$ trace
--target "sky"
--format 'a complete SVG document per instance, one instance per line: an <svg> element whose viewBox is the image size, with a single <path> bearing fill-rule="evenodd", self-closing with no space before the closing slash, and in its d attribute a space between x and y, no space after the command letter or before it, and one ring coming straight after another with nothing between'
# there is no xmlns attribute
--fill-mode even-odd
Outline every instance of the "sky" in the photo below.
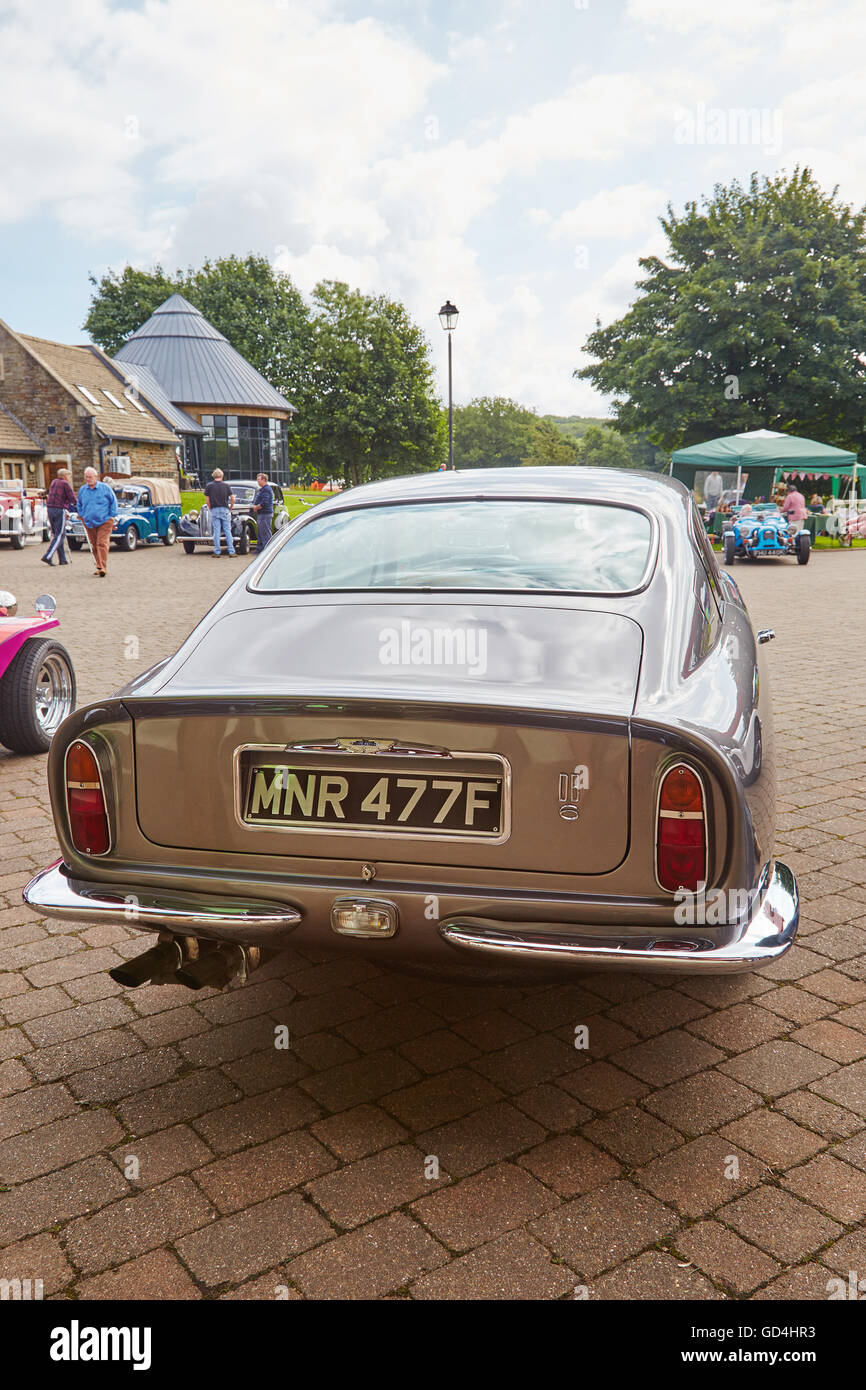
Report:
<svg viewBox="0 0 866 1390"><path fill-rule="evenodd" d="M227 254L264 253L306 293L326 277L401 299L430 339L443 393L447 345L436 312L447 297L461 310L453 342L455 403L482 395L507 395L544 413L605 415L609 405L572 372L589 361L582 348L597 319L607 325L634 301L639 256L665 251L659 220L666 208L711 195L714 184L809 164L820 182L857 207L866 203L866 5L860 0L482 0L0 0L0 317L19 331L80 343L94 277L127 265L175 269Z"/></svg>

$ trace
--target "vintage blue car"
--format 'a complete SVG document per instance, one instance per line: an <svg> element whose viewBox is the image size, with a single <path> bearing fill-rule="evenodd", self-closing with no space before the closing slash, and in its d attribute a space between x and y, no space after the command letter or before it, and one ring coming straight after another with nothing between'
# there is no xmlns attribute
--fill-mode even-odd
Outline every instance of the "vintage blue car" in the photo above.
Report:
<svg viewBox="0 0 866 1390"><path fill-rule="evenodd" d="M181 515L181 501L177 483L170 479L150 477L133 477L126 480L106 479L116 492L119 507L117 525L110 539L123 550L134 551L140 543L173 545L178 537ZM88 543L81 519L73 512L67 530L70 548L77 551Z"/></svg>
<svg viewBox="0 0 866 1390"><path fill-rule="evenodd" d="M731 565L739 558L754 561L759 558L796 555L798 564L805 565L809 561L811 546L810 534L806 531L796 531L779 510L758 513L740 512L734 516L732 523L723 533L724 564Z"/></svg>

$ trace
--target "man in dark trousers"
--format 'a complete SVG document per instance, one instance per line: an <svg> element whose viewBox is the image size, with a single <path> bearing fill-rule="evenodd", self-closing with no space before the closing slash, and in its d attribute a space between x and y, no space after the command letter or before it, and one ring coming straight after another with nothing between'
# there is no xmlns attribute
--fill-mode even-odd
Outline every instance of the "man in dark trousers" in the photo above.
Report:
<svg viewBox="0 0 866 1390"><path fill-rule="evenodd" d="M234 504L234 496L229 486L224 480L223 470L216 468L212 474L212 480L204 490L211 512L213 535L213 554L218 557L220 553L220 534L225 536L227 554L231 557L235 555L231 526L231 511Z"/></svg>
<svg viewBox="0 0 866 1390"><path fill-rule="evenodd" d="M42 560L50 566L56 552L60 565L66 565L68 561L65 551L65 530L68 511L76 509L77 501L76 496L71 486L71 475L68 469L58 469L56 477L51 482L46 500L48 518L52 534L52 540Z"/></svg>
<svg viewBox="0 0 866 1390"><path fill-rule="evenodd" d="M253 510L256 514L257 530L257 552L261 553L271 538L274 507L274 494L266 473L258 473L257 478L258 489L253 502Z"/></svg>

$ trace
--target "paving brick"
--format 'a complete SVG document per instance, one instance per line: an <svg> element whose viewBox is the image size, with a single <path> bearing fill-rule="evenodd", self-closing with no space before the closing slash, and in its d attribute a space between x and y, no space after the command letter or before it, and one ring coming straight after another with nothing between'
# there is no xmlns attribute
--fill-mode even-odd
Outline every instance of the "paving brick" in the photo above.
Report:
<svg viewBox="0 0 866 1390"><path fill-rule="evenodd" d="M781 1182L783 1186L804 1200L846 1225L862 1220L866 1212L866 1173L829 1154L822 1154L798 1168L792 1169Z"/></svg>
<svg viewBox="0 0 866 1390"><path fill-rule="evenodd" d="M77 1298L87 1300L120 1300L163 1300L178 1301L199 1299L201 1295L192 1279L174 1255L166 1250L155 1250L105 1273L80 1280L76 1286Z"/></svg>
<svg viewBox="0 0 866 1390"><path fill-rule="evenodd" d="M521 1157L518 1161L520 1166L525 1167L561 1196L567 1198L582 1194L595 1187L604 1185L620 1175L620 1163L587 1141L586 1137L574 1135L559 1135L550 1138Z"/></svg>
<svg viewBox="0 0 866 1390"><path fill-rule="evenodd" d="M717 1222L704 1220L675 1235L675 1243L678 1251L713 1279L739 1297L750 1293L780 1272L780 1266L768 1256Z"/></svg>
<svg viewBox="0 0 866 1390"><path fill-rule="evenodd" d="M54 1235L42 1234L25 1239L0 1249L0 1279L31 1280L31 1289L35 1290L37 1280L41 1280L43 1297L64 1289L72 1280L74 1272L66 1259L59 1241Z"/></svg>
<svg viewBox="0 0 866 1390"><path fill-rule="evenodd" d="M804 1085L834 1069L834 1064L816 1052L787 1040L774 1040L721 1064L720 1070L751 1087L761 1095L776 1097L786 1093L795 1087Z"/></svg>
<svg viewBox="0 0 866 1390"><path fill-rule="evenodd" d="M725 1137L756 1155L772 1169L783 1170L812 1156L823 1146L823 1140L777 1112L767 1109L757 1109L724 1127L721 1132Z"/></svg>
<svg viewBox="0 0 866 1390"><path fill-rule="evenodd" d="M523 1021L511 1013L498 1009L492 1009L485 1013L455 1022L452 1030L481 1051L497 1051L511 1044L532 1036L532 1029Z"/></svg>
<svg viewBox="0 0 866 1390"><path fill-rule="evenodd" d="M407 1059L392 1051L373 1053L302 1080L300 1085L328 1110L334 1112L377 1099L420 1080L420 1073Z"/></svg>
<svg viewBox="0 0 866 1390"><path fill-rule="evenodd" d="M402 1213L395 1212L316 1248L292 1260L285 1272L309 1299L375 1299L401 1288L447 1261L448 1254L428 1233Z"/></svg>
<svg viewBox="0 0 866 1390"><path fill-rule="evenodd" d="M127 1192L128 1186L115 1167L102 1157L88 1159L4 1192L0 1192L0 1231L4 1242L12 1242L83 1212L97 1209Z"/></svg>
<svg viewBox="0 0 866 1390"><path fill-rule="evenodd" d="M866 1060L861 1060L841 1067L830 1075L826 1075L812 1085L811 1089L823 1097L844 1107L862 1117L866 1117Z"/></svg>
<svg viewBox="0 0 866 1390"><path fill-rule="evenodd" d="M443 1071L449 1071L479 1056L479 1050L452 1029L440 1029L399 1045L399 1051L424 1074L436 1074Z"/></svg>
<svg viewBox="0 0 866 1390"><path fill-rule="evenodd" d="M647 1094L649 1088L638 1079L605 1061L589 1062L584 1067L567 1076L560 1078L558 1084L585 1104L594 1109L603 1111L616 1109Z"/></svg>
<svg viewBox="0 0 866 1390"><path fill-rule="evenodd" d="M340 1025L338 1031L356 1048L362 1052L377 1051L394 1047L401 1043L435 1031L441 1027L441 1017L416 1002L397 1004Z"/></svg>
<svg viewBox="0 0 866 1390"><path fill-rule="evenodd" d="M668 1253L654 1251L643 1254L593 1281L590 1290L590 1298L605 1300L681 1300L696 1301L719 1300L724 1297L697 1269L685 1267Z"/></svg>
<svg viewBox="0 0 866 1390"><path fill-rule="evenodd" d="M585 1137L597 1143L628 1165L637 1166L681 1144L683 1137L670 1127L646 1112L634 1106L625 1106L583 1126L582 1131Z"/></svg>
<svg viewBox="0 0 866 1390"><path fill-rule="evenodd" d="M572 1273L552 1261L544 1247L524 1231L511 1233L461 1258L452 1261L445 1267L414 1282L410 1290L413 1299L460 1300L548 1300L560 1297L572 1291L576 1282Z"/></svg>
<svg viewBox="0 0 866 1390"><path fill-rule="evenodd" d="M407 1131L390 1115L378 1106L362 1105L318 1121L311 1125L312 1133L341 1159L350 1162L400 1142L407 1137Z"/></svg>
<svg viewBox="0 0 866 1390"><path fill-rule="evenodd" d="M288 1194L271 1198L234 1215L222 1218L176 1242L178 1252L195 1277L210 1287L218 1287L230 1281L240 1281L333 1237L333 1230L314 1208L298 1194Z"/></svg>
<svg viewBox="0 0 866 1390"><path fill-rule="evenodd" d="M46 1048L94 1033L120 1026L134 1020L136 1016L127 1002L121 998L112 997L75 1008L70 1007L71 1001L57 988L33 993L51 995L62 1000L58 1011L43 1009L40 1016L32 1016L24 1024L24 1030L35 1045L41 1048Z"/></svg>
<svg viewBox="0 0 866 1390"><path fill-rule="evenodd" d="M522 1168L509 1163L503 1163L477 1173L412 1204L411 1211L443 1245L456 1252L464 1252L488 1241L559 1205L557 1196Z"/></svg>
<svg viewBox="0 0 866 1390"><path fill-rule="evenodd" d="M127 1098L119 1107L120 1115L131 1132L140 1135L203 1115L237 1097L239 1091L218 1071L203 1071L157 1086Z"/></svg>
<svg viewBox="0 0 866 1390"><path fill-rule="evenodd" d="M233 1212L249 1204L289 1190L336 1167L336 1161L321 1144L303 1131L282 1135L275 1139L213 1162L193 1173L195 1179L221 1213Z"/></svg>
<svg viewBox="0 0 866 1390"><path fill-rule="evenodd" d="M798 1262L841 1233L841 1226L792 1195L772 1186L766 1185L757 1188L720 1210L718 1217L723 1224L731 1226L745 1238L761 1247L777 1260L789 1264Z"/></svg>
<svg viewBox="0 0 866 1390"><path fill-rule="evenodd" d="M108 1064L143 1052L143 1043L131 1033L118 1029L103 1031L50 1047L44 1047L34 1052L30 1064L38 1079L48 1081L66 1078L72 1089L86 1099L109 1099L118 1093L102 1086L103 1068ZM82 1087L79 1082L77 1090L72 1078L79 1073L88 1074L88 1082ZM98 1069L98 1081L93 1077L93 1069Z"/></svg>
<svg viewBox="0 0 866 1390"><path fill-rule="evenodd" d="M456 1069L450 1072L427 1078L420 1082L386 1096L381 1104L411 1130L425 1130L458 1118L501 1097L501 1092L484 1078L467 1069Z"/></svg>
<svg viewBox="0 0 866 1390"><path fill-rule="evenodd" d="M203 1194L189 1178L179 1177L104 1208L94 1215L79 1218L71 1223L64 1232L64 1244L68 1255L83 1273L92 1273L129 1260L203 1226L212 1217L214 1209Z"/></svg>
<svg viewBox="0 0 866 1390"><path fill-rule="evenodd" d="M99 1153L122 1136L122 1129L112 1115L105 1111L93 1110L61 1119L25 1134L12 1137L0 1143L0 1185L10 1185L27 1181L73 1162Z"/></svg>
<svg viewBox="0 0 866 1390"><path fill-rule="evenodd" d="M642 1038L648 1038L660 1033L666 1032L698 1018L707 1012L707 1007L688 995L673 989L657 989L651 993L615 1006L609 1013L608 1017L634 1031Z"/></svg>
<svg viewBox="0 0 866 1390"><path fill-rule="evenodd" d="M591 1117L593 1111L562 1090L558 1085L541 1084L510 1098L515 1105L553 1134L571 1130Z"/></svg>
<svg viewBox="0 0 866 1390"><path fill-rule="evenodd" d="M691 1218L702 1216L715 1210L734 1197L758 1185L768 1173L766 1165L752 1155L743 1152L718 1135L705 1135L649 1163L635 1173L635 1178L657 1197Z"/></svg>
<svg viewBox="0 0 866 1390"><path fill-rule="evenodd" d="M170 1082L181 1066L181 1058L172 1048L142 1049L132 1055L89 1070L77 1072L69 1078L69 1088L79 1100L89 1103L100 1103L117 1100L148 1088Z"/></svg>
<svg viewBox="0 0 866 1390"><path fill-rule="evenodd" d="M508 1103L503 1102L481 1109L470 1115L417 1136L416 1142L424 1153L437 1155L441 1168L455 1177L460 1177L537 1145L544 1136L542 1128Z"/></svg>
<svg viewBox="0 0 866 1390"><path fill-rule="evenodd" d="M137 1176L128 1178L135 1188L142 1188L156 1186L181 1173L188 1172L208 1161L213 1155L201 1139L186 1125L177 1125L142 1138L129 1137L109 1154L125 1176L129 1176L129 1158L137 1159Z"/></svg>
<svg viewBox="0 0 866 1390"><path fill-rule="evenodd" d="M675 1083L646 1098L645 1107L664 1121L685 1134L694 1136L709 1131L753 1108L758 1102L758 1095L715 1069Z"/></svg>
<svg viewBox="0 0 866 1390"><path fill-rule="evenodd" d="M774 997L782 991L772 991L761 997L761 1004L749 1002L737 1004L716 1014L709 1014L689 1024L688 1030L716 1046L733 1053L740 1053L753 1049L756 1045L787 1033L790 1025L782 1018L769 1011ZM791 993L804 993L792 989Z"/></svg>
<svg viewBox="0 0 866 1390"><path fill-rule="evenodd" d="M438 1178L427 1178L425 1171L425 1155L411 1145L400 1145L356 1161L336 1172L325 1175L308 1184L305 1190L334 1222L345 1229L350 1229L401 1206L440 1186L447 1179L447 1170L440 1160Z"/></svg>
<svg viewBox="0 0 866 1390"><path fill-rule="evenodd" d="M726 1057L720 1050L682 1030L673 1030L657 1035L646 1041L613 1054L612 1063L654 1086L664 1085L706 1069Z"/></svg>
<svg viewBox="0 0 866 1390"><path fill-rule="evenodd" d="M0 1140L50 1122L74 1111L77 1107L74 1099L63 1085L57 1083L34 1087L24 1094L17 1094L0 1101Z"/></svg>
<svg viewBox="0 0 866 1390"><path fill-rule="evenodd" d="M677 1225L675 1214L655 1199L628 1182L618 1181L564 1204L553 1212L529 1224L529 1230L554 1253L565 1261L582 1277L591 1278L669 1234Z"/></svg>

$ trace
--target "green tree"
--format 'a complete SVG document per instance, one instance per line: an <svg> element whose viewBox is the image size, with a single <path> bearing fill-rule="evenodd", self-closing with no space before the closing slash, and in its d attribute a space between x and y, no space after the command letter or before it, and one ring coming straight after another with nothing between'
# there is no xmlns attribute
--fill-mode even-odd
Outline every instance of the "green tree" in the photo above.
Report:
<svg viewBox="0 0 866 1390"><path fill-rule="evenodd" d="M322 281L313 292L311 375L309 401L302 429L309 439L308 460L320 477L344 477L352 485L389 475L424 471L437 467L445 458L445 432L442 410L436 398L429 343L401 304L384 296L366 296L342 282Z"/></svg>
<svg viewBox="0 0 866 1390"><path fill-rule="evenodd" d="M806 167L791 174L716 187L712 199L688 203L680 216L669 206L661 224L670 245L665 256L640 259L645 276L637 285L638 297L624 316L604 329L599 322L585 345L595 362L576 373L613 399L617 426L626 432L645 430L651 442L668 449L761 426L811 436L858 450L866 440L866 368L861 357L863 324L866 319L866 217L822 190Z"/></svg>
<svg viewBox="0 0 866 1390"><path fill-rule="evenodd" d="M170 278L159 265L150 273L127 267L120 273L110 271L98 281L91 277L95 290L83 328L105 351L112 355L167 297L178 292L191 302L268 381L284 394L303 415L309 383L311 332L307 305L289 277L275 270L267 258L250 254L242 259L235 255L206 262Z"/></svg>
<svg viewBox="0 0 866 1390"><path fill-rule="evenodd" d="M636 468L643 466L636 462L624 437L613 429L595 424L587 428L581 437L579 462L584 465L610 467L622 469Z"/></svg>
<svg viewBox="0 0 866 1390"><path fill-rule="evenodd" d="M556 461L549 456L560 443L533 411L506 397L479 397L454 410L454 441L455 463L458 469L510 466L520 466L525 461L542 461L534 455L547 453L546 462Z"/></svg>

